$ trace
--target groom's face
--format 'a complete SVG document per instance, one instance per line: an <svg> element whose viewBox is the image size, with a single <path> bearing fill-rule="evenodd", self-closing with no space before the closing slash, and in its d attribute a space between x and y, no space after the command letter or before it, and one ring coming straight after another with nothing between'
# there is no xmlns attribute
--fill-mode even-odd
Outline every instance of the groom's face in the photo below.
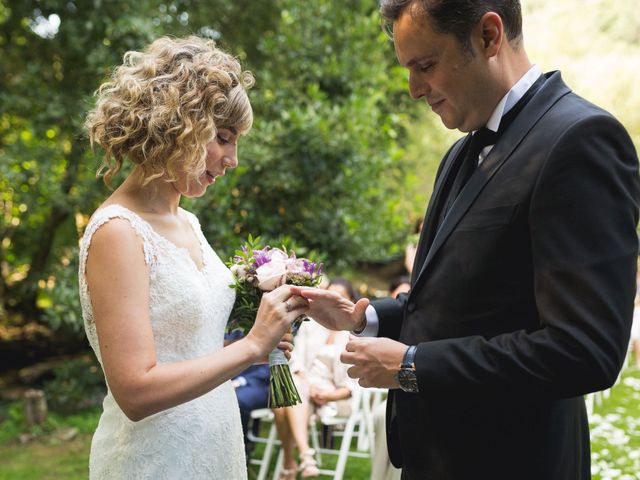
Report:
<svg viewBox="0 0 640 480"><path fill-rule="evenodd" d="M485 125L494 106L492 95L487 95L492 86L491 71L477 43L472 37L471 50L465 49L454 35L436 32L422 13L412 12L409 7L394 23L394 43L399 63L409 69L409 88L412 98L417 99L424 98L434 112L439 116L446 127L450 129L458 129L464 132L475 130Z"/></svg>

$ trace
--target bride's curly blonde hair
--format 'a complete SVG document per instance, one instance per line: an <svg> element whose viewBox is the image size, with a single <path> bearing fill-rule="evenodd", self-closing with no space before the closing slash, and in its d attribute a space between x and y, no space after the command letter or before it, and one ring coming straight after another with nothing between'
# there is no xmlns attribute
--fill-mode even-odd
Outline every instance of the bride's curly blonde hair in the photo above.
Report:
<svg viewBox="0 0 640 480"><path fill-rule="evenodd" d="M125 156L143 171L143 185L156 178L166 176L167 181L176 181L181 172L195 178L205 171L206 145L214 139L219 128L232 128L241 134L248 132L252 125L253 113L246 91L255 82L251 73L242 70L238 61L215 46L215 42L194 36L183 38L162 37L154 41L142 52L130 51L125 54L123 64L115 69L109 80L96 91L97 101L95 108L89 112L85 123L92 146L99 145L106 151L97 175L103 174L105 183L110 187L113 177L121 170Z"/></svg>

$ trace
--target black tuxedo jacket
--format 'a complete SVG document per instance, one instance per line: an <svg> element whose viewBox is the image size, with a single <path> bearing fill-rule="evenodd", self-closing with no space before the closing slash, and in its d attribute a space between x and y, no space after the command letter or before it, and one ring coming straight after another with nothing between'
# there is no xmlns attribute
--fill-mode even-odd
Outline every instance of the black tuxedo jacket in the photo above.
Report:
<svg viewBox="0 0 640 480"><path fill-rule="evenodd" d="M452 162L466 138L455 143L441 163L418 249L410 294L373 303L380 321L379 334L417 347L416 365L420 394L390 390L387 415L387 438L393 464L404 468L409 477L431 480L510 479L569 480L590 478L589 430L582 394L610 387L616 380L628 346L633 307L638 240L636 230L640 192L637 154L623 126L611 115L572 93L554 71L508 128L473 175L438 229L437 210L446 197L442 190Z"/></svg>

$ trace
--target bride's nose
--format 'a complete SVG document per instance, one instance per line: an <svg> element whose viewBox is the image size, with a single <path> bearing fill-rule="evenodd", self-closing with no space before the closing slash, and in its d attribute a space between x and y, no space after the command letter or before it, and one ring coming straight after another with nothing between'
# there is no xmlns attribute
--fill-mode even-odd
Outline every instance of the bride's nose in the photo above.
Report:
<svg viewBox="0 0 640 480"><path fill-rule="evenodd" d="M223 164L225 168L233 169L237 167L238 163L237 154L235 154L231 156L230 155L226 155L223 160Z"/></svg>

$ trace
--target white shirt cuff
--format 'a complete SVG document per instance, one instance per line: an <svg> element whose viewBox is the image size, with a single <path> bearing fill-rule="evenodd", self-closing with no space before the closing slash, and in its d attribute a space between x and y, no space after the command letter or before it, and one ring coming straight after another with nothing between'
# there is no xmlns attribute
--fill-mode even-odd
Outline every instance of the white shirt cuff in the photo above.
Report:
<svg viewBox="0 0 640 480"><path fill-rule="evenodd" d="M369 305L365 312L366 322L366 326L362 332L358 333L351 332L354 336L361 337L377 337L378 332L379 328L379 319L375 308Z"/></svg>

